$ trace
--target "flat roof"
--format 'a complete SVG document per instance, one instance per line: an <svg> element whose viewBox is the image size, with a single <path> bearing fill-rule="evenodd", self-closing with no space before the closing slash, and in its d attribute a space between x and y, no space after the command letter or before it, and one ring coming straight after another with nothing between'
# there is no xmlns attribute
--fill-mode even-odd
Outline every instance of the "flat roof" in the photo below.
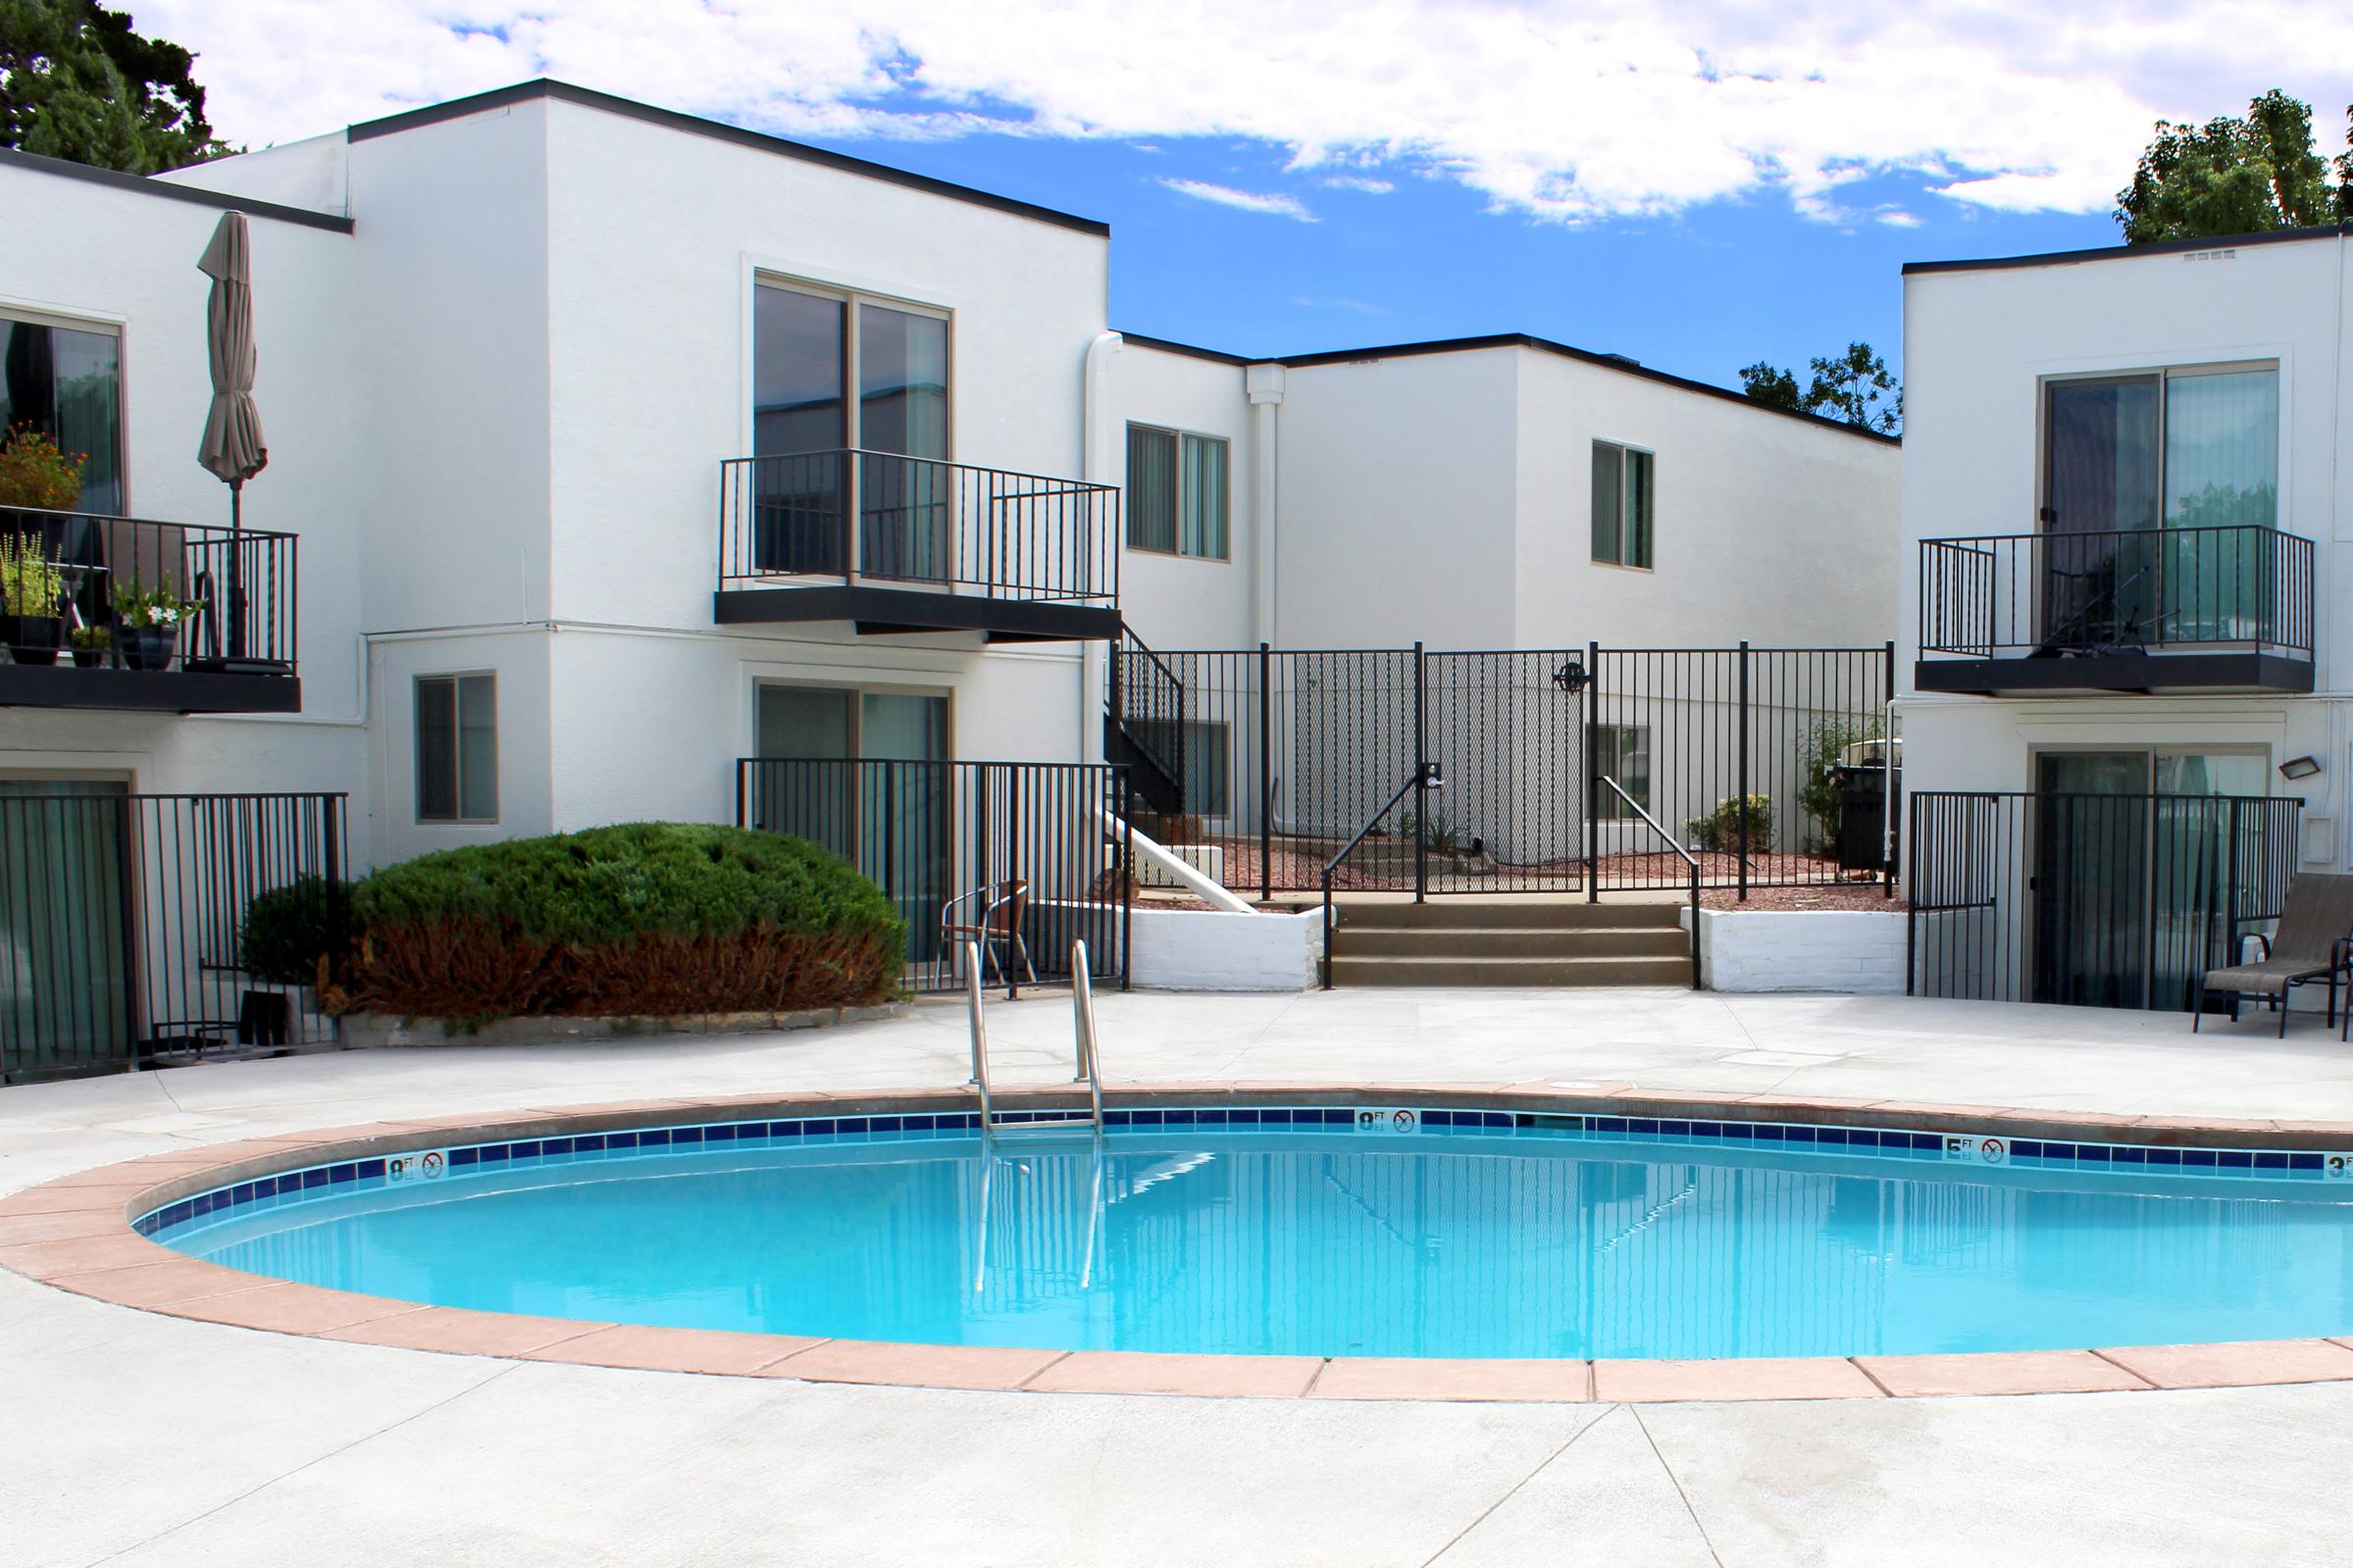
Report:
<svg viewBox="0 0 2353 1568"><path fill-rule="evenodd" d="M232 194L10 149L0 149L0 168L15 168L219 210L234 210L254 219L271 220L344 233L354 232L352 218L236 196Z"/></svg>
<svg viewBox="0 0 2353 1568"><path fill-rule="evenodd" d="M1372 360L1507 348L1523 348L1563 357L1600 368L1731 402L1764 413L1810 423L1837 431L1898 446L1902 438L1810 412L1764 403L1740 391L1656 370L1624 356L1585 350L1526 333L1504 333L1253 358L1138 333L1122 332L1123 339L1142 346L1236 366L1270 364L1299 368Z"/></svg>
<svg viewBox="0 0 2353 1568"><path fill-rule="evenodd" d="M1109 236L1109 224L727 124L657 107L550 78L537 79L387 116L348 126L345 135L354 142L388 135L529 101L548 99L618 115L667 128L824 167L1100 236Z"/></svg>
<svg viewBox="0 0 2353 1568"><path fill-rule="evenodd" d="M2353 233L2353 223L2259 231L2242 234L2127 244L1992 258L1916 262L1904 264L1903 276L2065 265L2332 238Z"/></svg>

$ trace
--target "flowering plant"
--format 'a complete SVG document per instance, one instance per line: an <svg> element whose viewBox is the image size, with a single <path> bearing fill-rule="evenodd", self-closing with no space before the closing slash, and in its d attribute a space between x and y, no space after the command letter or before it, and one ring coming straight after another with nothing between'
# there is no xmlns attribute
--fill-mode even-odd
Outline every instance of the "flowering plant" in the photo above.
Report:
<svg viewBox="0 0 2353 1568"><path fill-rule="evenodd" d="M82 474L88 455L63 453L52 439L28 423L19 423L0 443L0 505L53 509L71 509L80 498Z"/></svg>
<svg viewBox="0 0 2353 1568"><path fill-rule="evenodd" d="M174 628L199 608L198 602L184 600L166 588L147 588L134 577L114 595L114 605L123 625L133 628Z"/></svg>

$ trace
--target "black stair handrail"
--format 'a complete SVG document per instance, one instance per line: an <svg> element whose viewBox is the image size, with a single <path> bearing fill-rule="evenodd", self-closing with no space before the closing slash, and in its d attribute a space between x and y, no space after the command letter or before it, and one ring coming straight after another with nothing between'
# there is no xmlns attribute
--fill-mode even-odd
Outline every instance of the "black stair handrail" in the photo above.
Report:
<svg viewBox="0 0 2353 1568"><path fill-rule="evenodd" d="M1595 774L1595 783L1606 787L1660 836L1675 854L1686 862L1689 878L1691 989L1703 989L1702 976L1700 921L1701 868L1698 857L1681 844L1609 774Z"/></svg>
<svg viewBox="0 0 2353 1568"><path fill-rule="evenodd" d="M1435 763L1424 763L1417 766L1334 856L1323 865L1321 877L1323 945L1320 962L1321 989L1332 989L1332 964L1331 949L1334 925L1334 880L1337 869L1411 791L1425 787L1435 787L1440 782L1440 771Z"/></svg>
<svg viewBox="0 0 2353 1568"><path fill-rule="evenodd" d="M1120 637L1112 652L1113 671L1106 694L1106 713L1120 735L1148 765L1161 774L1181 794L1185 781L1186 689L1175 670L1122 623ZM1153 681L1150 683L1153 694L1141 703L1137 700L1138 683L1129 679L1129 667L1122 662L1131 654L1140 655ZM1166 734L1155 742L1150 727L1163 727ZM1156 710L1164 703L1170 712L1164 715Z"/></svg>

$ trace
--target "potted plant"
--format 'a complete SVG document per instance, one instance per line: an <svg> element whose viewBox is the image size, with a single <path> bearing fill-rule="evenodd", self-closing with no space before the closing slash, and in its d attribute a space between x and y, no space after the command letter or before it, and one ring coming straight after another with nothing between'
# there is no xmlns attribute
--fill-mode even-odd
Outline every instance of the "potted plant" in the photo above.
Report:
<svg viewBox="0 0 2353 1568"><path fill-rule="evenodd" d="M131 670L158 671L168 669L176 651L180 628L197 605L164 588L149 588L134 577L115 594L114 603L122 630L121 643L125 662Z"/></svg>
<svg viewBox="0 0 2353 1568"><path fill-rule="evenodd" d="M56 510L70 509L78 501L87 455L64 453L53 440L28 423L19 423L0 443L0 506Z"/></svg>
<svg viewBox="0 0 2353 1568"><path fill-rule="evenodd" d="M113 645L112 629L102 625L86 625L74 628L69 633L73 662L77 668L98 667L105 663Z"/></svg>
<svg viewBox="0 0 2353 1568"><path fill-rule="evenodd" d="M37 535L20 533L0 535L0 631L19 664L53 665L63 636L63 611L67 595L64 572L45 555Z"/></svg>

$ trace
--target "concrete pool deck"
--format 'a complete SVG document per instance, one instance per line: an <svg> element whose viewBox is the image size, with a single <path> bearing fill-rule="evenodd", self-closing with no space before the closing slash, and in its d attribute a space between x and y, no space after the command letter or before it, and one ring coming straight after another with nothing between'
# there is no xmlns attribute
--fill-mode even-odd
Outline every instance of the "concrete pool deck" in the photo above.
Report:
<svg viewBox="0 0 2353 1568"><path fill-rule="evenodd" d="M684 1375L290 1338L105 1305L0 1273L0 1424L23 1436L0 1474L0 1563L344 1562L424 1554L454 1562L1338 1562L1360 1563L2003 1561L2026 1546L2086 1561L2331 1560L2352 1516L2331 1433L2353 1413L2353 1383L1961 1399L1636 1403L1389 1403L1370 1365L1357 1399L1158 1398L1148 1394L982 1392ZM1622 992L1341 992L1296 996L1100 996L1106 1074L1117 1080L1479 1084L1548 1081L1852 1101L1959 1103L2251 1123L2353 1121L2353 1054L2312 1019L2276 1041L2260 1020L2190 1036L2178 1018L1884 999ZM936 1087L963 1078L962 1015L927 1006L911 1017L831 1032L535 1047L457 1046L352 1052L0 1090L0 1193L131 1158L351 1123L509 1113L600 1101ZM991 1012L999 1080L1049 1082L1068 1068L1068 1003L1049 995Z"/></svg>

